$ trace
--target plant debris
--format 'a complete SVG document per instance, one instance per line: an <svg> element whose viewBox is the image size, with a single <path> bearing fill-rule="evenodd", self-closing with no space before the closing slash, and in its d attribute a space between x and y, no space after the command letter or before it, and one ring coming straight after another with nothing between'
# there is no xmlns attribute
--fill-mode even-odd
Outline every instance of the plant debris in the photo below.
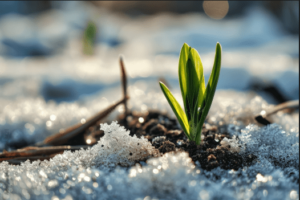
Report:
<svg viewBox="0 0 300 200"><path fill-rule="evenodd" d="M278 112L279 111L285 110L287 112L291 112L298 108L299 108L299 100L295 100L291 101L288 101L284 103L282 103L276 106L272 109L268 111L262 110L260 114L255 117L255 120L259 123L265 125L271 124L271 122L266 118L269 116L273 114Z"/></svg>

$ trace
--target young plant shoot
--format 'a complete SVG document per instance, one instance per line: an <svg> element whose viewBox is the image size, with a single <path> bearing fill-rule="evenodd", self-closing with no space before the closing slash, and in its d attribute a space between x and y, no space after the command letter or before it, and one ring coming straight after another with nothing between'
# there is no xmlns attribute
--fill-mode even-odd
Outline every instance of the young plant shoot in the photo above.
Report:
<svg viewBox="0 0 300 200"><path fill-rule="evenodd" d="M96 40L97 29L96 25L93 21L89 21L85 30L84 29L83 42L83 53L86 55L93 55L94 53L95 40Z"/></svg>
<svg viewBox="0 0 300 200"><path fill-rule="evenodd" d="M198 146L201 141L201 136L202 128L203 124L211 106L218 81L221 65L221 46L218 42L216 45L216 49L213 68L210 77L205 88L205 83L203 71L203 66L199 55L197 51L193 48L184 43L181 50L180 54L178 71L180 88L184 104L184 112L183 110L168 88L160 81L160 86L166 98L177 118L186 135L190 141L195 141Z"/></svg>

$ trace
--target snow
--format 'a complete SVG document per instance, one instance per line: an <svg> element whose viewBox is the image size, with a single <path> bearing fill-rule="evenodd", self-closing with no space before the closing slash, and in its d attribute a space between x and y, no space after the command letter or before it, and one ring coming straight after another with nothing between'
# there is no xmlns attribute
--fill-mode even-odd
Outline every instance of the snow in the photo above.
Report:
<svg viewBox="0 0 300 200"><path fill-rule="evenodd" d="M273 118L276 124L263 127L255 123L252 117L263 109L272 108L274 105L268 103L261 97L254 93L217 90L207 123L226 125L227 130L235 139L229 140L231 146L242 145L240 153L245 155L249 153L257 157L255 163L251 166L234 171L217 168L210 171L203 170L199 164L193 165L185 153L176 155L168 154L163 157L151 158L145 163L141 161L141 165L133 166L133 160L140 160L155 155L150 143L144 139L139 139L132 136L115 122L100 126L105 132L104 137L92 148L74 152L66 151L62 154L56 156L49 161L24 162L19 166L10 165L5 161L0 164L0 199L134 199L258 199L297 199L299 194L298 184L299 174L299 113L297 112L292 115L281 112L274 114ZM40 130L47 130L47 121L51 121L55 130L89 116L104 105L109 105L110 100L116 99L118 87L93 96L92 101L84 100L80 103L63 103L57 104L53 102L48 103L43 100L29 99L23 102L21 100L9 103L2 115L7 121L11 115L9 111L15 110L16 120L2 123L2 127L6 127L10 130L19 130L20 138L36 138ZM131 104L131 108L140 111L154 108L168 112L173 115L163 95L151 84L145 85L133 84L130 88L131 101L137 103ZM148 149L149 154L138 155L139 148ZM18 109L25 109L29 106L29 115L24 115L25 111L17 113ZM173 90L175 97L180 99L180 92L178 88ZM41 124L34 124L35 117L41 119ZM39 114L38 109L46 111L45 115ZM17 141L19 137L13 137L9 139ZM73 110L72 118L70 118L70 110ZM112 117L119 113L119 108ZM124 140L115 140L123 137ZM29 135L31 129L33 136ZM134 158L129 156L133 153ZM109 97L104 99L103 95ZM50 128L48 134L52 133ZM142 146L137 145L138 141Z"/></svg>
<svg viewBox="0 0 300 200"><path fill-rule="evenodd" d="M159 153L152 145L148 140L142 137L138 138L134 135L132 138L129 134L129 131L126 132L125 128L118 125L117 122L112 122L111 125L106 124L102 124L100 129L104 131L104 135L98 143L98 144L92 147L91 151L98 152L97 157L96 166L109 166L114 165L129 166L133 165L137 161L142 161L148 158L153 156L158 157Z"/></svg>
<svg viewBox="0 0 300 200"><path fill-rule="evenodd" d="M190 158L184 153L176 155L166 154L162 157L149 159L146 164L132 166L134 160L142 160L154 153L150 143L146 140L133 137L115 122L110 125L102 124L101 129L105 131L104 137L92 148L74 152L66 151L62 154L56 156L49 161L36 161L31 163L27 161L18 166L10 165L5 161L0 164L1 189L2 199L50 199L56 197L60 199L109 199L113 198L144 199L185 199L189 198L198 199L222 199L226 198L235 199L297 199L299 192L297 180L299 179L299 150L298 112L291 116L287 114L277 113L274 118L283 125L274 124L264 127L260 127L256 124L251 124L253 115L262 108L272 107L260 97L252 93L244 93L231 91L230 96L234 101L224 97L225 91L218 91L210 113L209 121L221 122L228 125L228 130L235 138L223 143L230 142L232 146L239 144L246 147L241 149L240 153L250 154L257 156L255 164L237 171L225 170L218 168L208 171L203 170L199 164L194 165L190 162ZM148 92L146 106L151 108L151 98L161 96L159 92ZM149 154L138 155L140 148L148 150ZM141 94L132 92L132 99L141 98ZM160 107L166 107L167 103L161 97ZM59 114L53 113L49 118L56 116L55 121L61 118ZM131 166L128 170L116 165ZM291 125L289 129L282 127L287 124ZM238 120L240 123L229 124ZM79 111L79 106L73 108ZM213 120L213 116L220 116ZM234 114L228 112L229 108ZM249 113L244 115L246 109ZM125 140L115 140L121 138ZM129 153L133 153L132 158Z"/></svg>
<svg viewBox="0 0 300 200"><path fill-rule="evenodd" d="M0 192L2 199L108 199L116 198L129 199L185 199L189 198L196 199L279 199L296 199L299 194L298 184L289 173L295 172L294 177L299 179L299 161L293 159L299 156L298 150L290 145L298 146L297 140L289 140L288 136L282 133L281 128L277 125L272 125L264 128L248 127L242 131L241 141L248 144L246 150L258 155L259 161L255 165L234 171L217 168L210 171L203 170L199 164L194 165L186 153L168 153L160 157L149 159L146 165L137 164L129 169L107 165L111 170L100 169L99 165L91 163L99 163L99 158L103 163L103 153L111 157L104 162L118 163L121 159L111 158L116 155L114 150L101 148L101 144L115 142L114 135L126 137L127 133L114 122L110 125L102 125L102 129L106 130L105 135L97 145L90 149L73 152L65 151L62 155L58 155L49 161L35 161L31 163L27 161L18 166L10 165L5 161L0 164ZM281 143L281 149L276 151L276 146L272 145L270 138L279 138L290 142ZM132 149L129 145L122 147L126 153L118 157L124 160L130 158L127 151ZM270 159L259 146L266 148L273 148L270 153L275 157ZM275 166L273 162L277 159L281 160L288 155L294 156L282 162L280 166ZM141 140L130 136L132 141ZM92 159L97 157L96 162ZM107 137L110 133L112 137Z"/></svg>
<svg viewBox="0 0 300 200"><path fill-rule="evenodd" d="M162 75L167 81L176 99L183 106L177 76L178 56L181 45L185 42L199 51L203 63L206 82L210 73L214 55L214 45L218 40L222 45L222 67L218 87L206 123L218 126L232 135L232 139L224 139L221 145L230 145L231 149L245 156L251 154L256 157L253 165L235 171L216 168L211 171L203 170L199 163L192 163L186 153L158 155L146 139L129 136L129 132L113 121L118 114L123 112L123 107L119 106L106 120L109 124L102 124L101 129L106 133L97 144L87 150L67 151L47 161L24 162L20 165L11 165L4 161L0 163L0 199L49 199L53 200L92 199L248 199L299 199L299 111L289 114L281 111L270 116L273 124L266 126L259 125L253 118L262 111L273 108L277 102L265 93L249 92L250 86L254 81L263 84L273 83L289 99L297 99L299 95L299 52L299 37L287 35L280 30L272 16L260 9L254 9L243 18L220 21L213 21L200 14L194 14L175 16L166 13L151 17L142 17L135 20L102 10L100 14L82 2L66 2L58 9L40 15L27 17L14 14L1 18L0 49L0 151L13 149L14 144L21 141L30 145L43 140L48 136L85 120L122 98L120 86L120 76L118 58L119 54L123 54L127 73L129 77L129 109L140 112L146 112L150 109L154 109L174 115L158 85L158 80ZM95 17L100 28L94 57L83 57L79 39L86 22L91 16ZM44 58L26 57L32 52L37 49L50 56ZM111 41L119 41L120 45L112 46ZM161 137L152 139L157 142L165 138ZM2 55L20 57L13 59Z"/></svg>
<svg viewBox="0 0 300 200"><path fill-rule="evenodd" d="M272 124L265 127L260 128L254 125L250 125L241 131L241 135L239 137L242 143L247 144L246 151L251 153L257 156L259 160L271 162L274 165L279 167L283 169L289 167L299 168L299 132L288 132L284 130L276 124Z"/></svg>
<svg viewBox="0 0 300 200"><path fill-rule="evenodd" d="M241 145L240 153L245 155L249 153L257 157L254 165L236 171L217 168L210 171L203 170L199 164L193 165L185 153L175 155L167 154L162 157L149 158L146 164L142 160L139 165L133 166L133 160L140 160L155 155L150 143L144 139L139 139L132 136L115 122L100 126L105 133L104 137L92 148L74 152L66 151L62 154L56 156L49 161L24 162L19 166L10 165L5 161L0 164L0 199L135 199L268 199L297 199L299 195L298 183L299 175L299 121L299 113L295 111L292 115L280 112L275 114L272 118L276 124L262 127L255 122L253 117L262 110L271 108L275 105L267 103L263 98L252 92L223 91L218 89L209 114L208 123L219 125L226 125L227 130L234 138L229 141L231 146ZM119 88L115 87L92 96L92 101L84 99L80 102L66 103L45 102L41 99L27 98L14 101L2 100L6 106L2 115L6 121L0 125L12 131L19 130L19 137L34 141L41 129L50 135L51 129L47 130L47 121L52 122L53 131L67 126L91 115L99 109L108 105L112 100L117 98ZM162 93L151 84L145 84L141 81L130 86L129 90L131 98L131 108L138 111L146 111L151 108L165 111L173 115ZM180 99L180 91L175 87L172 91L177 99ZM149 154L138 155L139 148L148 149ZM15 133L6 137L17 142L20 138L14 136ZM123 109L117 109L111 117L115 116ZM33 123L35 118L40 119L40 124ZM11 113L15 113L16 121L12 120ZM134 159L131 159L130 153L133 153ZM42 115L39 110L47 112ZM123 137L124 140L115 140ZM28 113L24 115L26 108ZM71 119L70 110L73 114ZM137 145L138 141L142 146Z"/></svg>
<svg viewBox="0 0 300 200"><path fill-rule="evenodd" d="M228 151L234 152L238 152L236 153L240 152L240 146L241 146L235 135L234 135L232 139L228 139L227 137L223 138L224 139L220 142L221 146L222 147L226 148L229 147L231 148L227 148L230 150Z"/></svg>
<svg viewBox="0 0 300 200"><path fill-rule="evenodd" d="M86 119L100 110L106 108L109 104L105 99L99 100L100 103L93 106L95 108L89 108L81 106L77 103L70 103L72 104L65 103L57 104L53 102L46 103L44 99L40 98L18 98L13 101L4 99L0 99L0 110L3 110L0 114L0 129L2 134L0 136L0 149L10 150L10 146L14 143L21 140L32 144L43 140L48 136L59 131L61 129L67 128L72 125L74 125L81 121ZM75 114L70 115L70 112Z"/></svg>

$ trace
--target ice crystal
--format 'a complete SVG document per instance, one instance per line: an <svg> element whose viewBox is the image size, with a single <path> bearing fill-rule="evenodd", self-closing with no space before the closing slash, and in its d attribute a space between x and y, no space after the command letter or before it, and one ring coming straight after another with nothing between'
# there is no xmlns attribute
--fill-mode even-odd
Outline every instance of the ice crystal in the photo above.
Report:
<svg viewBox="0 0 300 200"><path fill-rule="evenodd" d="M101 124L101 130L103 130L105 134L98 143L91 148L84 150L79 150L72 153L69 151L65 151L63 154L55 156L51 162L44 161L43 164L48 164L57 163L56 167L58 171L61 170L65 170L69 168L73 165L79 167L90 167L92 166L106 168L113 168L118 165L125 166L129 166L133 165L136 161L141 161L153 156L157 156L157 150L149 143L147 139L143 138L138 138L134 135L132 138L129 134L129 131L126 131L124 127L120 127L116 122L112 122L111 125L106 124Z"/></svg>
<svg viewBox="0 0 300 200"><path fill-rule="evenodd" d="M272 106L266 103L262 98L243 93L233 92L229 95L231 100L222 92L216 92L217 97L211 110L208 122L223 123L233 138L229 139L223 139L225 143L232 146L241 144L239 154L257 156L252 165L240 169L236 171L217 168L210 171L203 170L199 164L192 164L187 154L166 154L162 157L148 159L147 164L140 162L143 166L133 166L129 170L117 166L131 166L138 160L145 160L149 157L155 157L156 153L149 142L142 138L131 137L126 130L115 122L111 124L102 124L101 129L106 133L97 144L89 149L72 152L66 151L48 161L25 162L18 166L10 165L6 162L0 163L0 199L119 199L244 199L296 199L299 195L298 183L299 177L299 147L298 113L291 115L280 113L275 114L272 119L280 125L273 124L264 128L253 124L247 127L248 123L254 123L253 115L265 108ZM67 123L62 120L68 109L85 110L86 108L69 104L61 104L56 106L51 104L42 103L42 108L47 110L49 105L49 112L45 118L41 118L44 125L39 126L30 122L31 118L27 116L16 122L1 124L13 130L23 130L18 127L13 127L19 123L23 126L27 123L33 124L35 131L42 129L47 121L53 121L56 128L61 125L55 124L57 120ZM159 94L150 91L145 98L149 98L146 107L151 107L151 99ZM162 102L163 96L159 101L159 108L168 105ZM132 98L137 99L143 97L133 93ZM98 96L94 101L103 102ZM154 141L158 142L164 138L155 138ZM81 116L74 115L74 119L80 119ZM140 150L148 153L140 155ZM236 96L238 101L231 102ZM6 110L3 116L10 114ZM35 116L32 109L31 116ZM54 112L59 107L60 111ZM23 116L15 112L17 116ZM6 108L15 109L11 106Z"/></svg>
<svg viewBox="0 0 300 200"><path fill-rule="evenodd" d="M220 142L221 146L229 149L229 151L235 152L239 152L241 148L241 145L236 137L237 136L233 136L233 138L231 139L226 138L228 137L222 138L224 139Z"/></svg>
<svg viewBox="0 0 300 200"><path fill-rule="evenodd" d="M158 152L151 144L148 140L143 137L137 138L135 134L133 137L129 136L130 132L125 130L125 128L118 125L117 122L112 122L111 125L106 124L102 124L100 129L104 131L104 137L90 150L94 152L98 152L97 159L94 163L98 166L104 164L108 166L114 164L119 164L122 166L128 166L132 165L137 161L141 161L153 156L157 156Z"/></svg>
<svg viewBox="0 0 300 200"><path fill-rule="evenodd" d="M278 166L282 168L291 167L299 168L299 133L295 132L289 132L285 131L282 127L276 124L272 124L265 127L260 128L254 125L250 125L243 129L239 137L242 142L247 145L246 151L258 156L260 161L267 161L272 163L272 165Z"/></svg>
<svg viewBox="0 0 300 200"><path fill-rule="evenodd" d="M243 128L250 124L255 124L259 125L255 120L255 116L259 115L263 111L268 110L274 108L275 105L269 104L260 96L252 92L244 93L246 92L238 92L230 90L224 91L217 91L212 105L209 114L208 122L212 124L223 125L227 125L232 124L239 127L239 128ZM280 125L287 131L292 131L297 132L299 128L299 111L292 114L282 113L284 112L279 112L270 116L271 121Z"/></svg>
<svg viewBox="0 0 300 200"><path fill-rule="evenodd" d="M23 145L30 144L30 145L43 140L48 136L57 132L61 129L66 128L81 122L85 122L90 117L98 111L106 108L109 104L107 100L103 99L98 100L99 103L92 105L89 104L85 105L81 105L78 103L63 103L57 104L53 102L47 102L41 98L27 98L19 98L13 101L10 100L0 99L0 151L4 149L10 150L21 142ZM72 115L69 115L71 111Z"/></svg>
<svg viewBox="0 0 300 200"><path fill-rule="evenodd" d="M103 200L112 199L204 199L235 199L239 200L262 199L292 199L299 194L298 185L287 178L283 171L279 169L275 170L267 175L255 173L255 168L246 168L236 171L217 168L210 171L205 171L197 164L192 163L190 158L187 153L168 153L161 157L148 159L147 165L143 166L137 165L130 168L129 172L125 169L118 167L114 170L109 172L90 167L79 168L73 162L67 170L56 166L59 165L56 155L53 160L47 161L25 162L19 166L10 165L6 162L0 163L0 199L97 199ZM70 152L67 158L75 157L78 154ZM116 130L112 126L110 130ZM87 155L90 152L84 151Z"/></svg>

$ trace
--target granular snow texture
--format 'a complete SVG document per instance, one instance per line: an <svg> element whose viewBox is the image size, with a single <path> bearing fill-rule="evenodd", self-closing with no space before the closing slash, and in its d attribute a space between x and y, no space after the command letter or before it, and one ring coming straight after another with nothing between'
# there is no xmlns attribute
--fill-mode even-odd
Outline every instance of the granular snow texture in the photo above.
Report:
<svg viewBox="0 0 300 200"><path fill-rule="evenodd" d="M9 165L6 161L0 164L0 199L109 199L239 199L297 199L299 194L298 184L296 179L299 178L298 168L299 164L298 156L299 156L298 148L294 148L298 145L297 133L294 134L283 132L280 126L274 124L263 128L252 125L242 130L239 136L241 144L247 144L244 151L250 151L259 157L254 165L236 171L217 168L210 171L203 170L199 164L194 165L186 153L168 153L161 157L148 159L147 164L142 162L130 168L115 167L117 163L127 162L129 166L133 164L128 153L134 149L138 150L137 142L141 142L141 148L152 150L146 140L128 136L128 132L114 122L110 125L100 125L106 134L95 147L87 150L80 150L75 152L65 151L63 155L58 155L49 161L36 161L31 163L27 161L18 166ZM124 137L126 143L131 145L115 147L116 137L120 138ZM108 163L98 156L108 157ZM276 148L279 142L282 149ZM266 153L267 148L270 152L269 157ZM109 163L114 163L115 165L111 168ZM286 172L295 173L292 176ZM107 148L100 148L104 144ZM275 163L280 160L280 165Z"/></svg>

